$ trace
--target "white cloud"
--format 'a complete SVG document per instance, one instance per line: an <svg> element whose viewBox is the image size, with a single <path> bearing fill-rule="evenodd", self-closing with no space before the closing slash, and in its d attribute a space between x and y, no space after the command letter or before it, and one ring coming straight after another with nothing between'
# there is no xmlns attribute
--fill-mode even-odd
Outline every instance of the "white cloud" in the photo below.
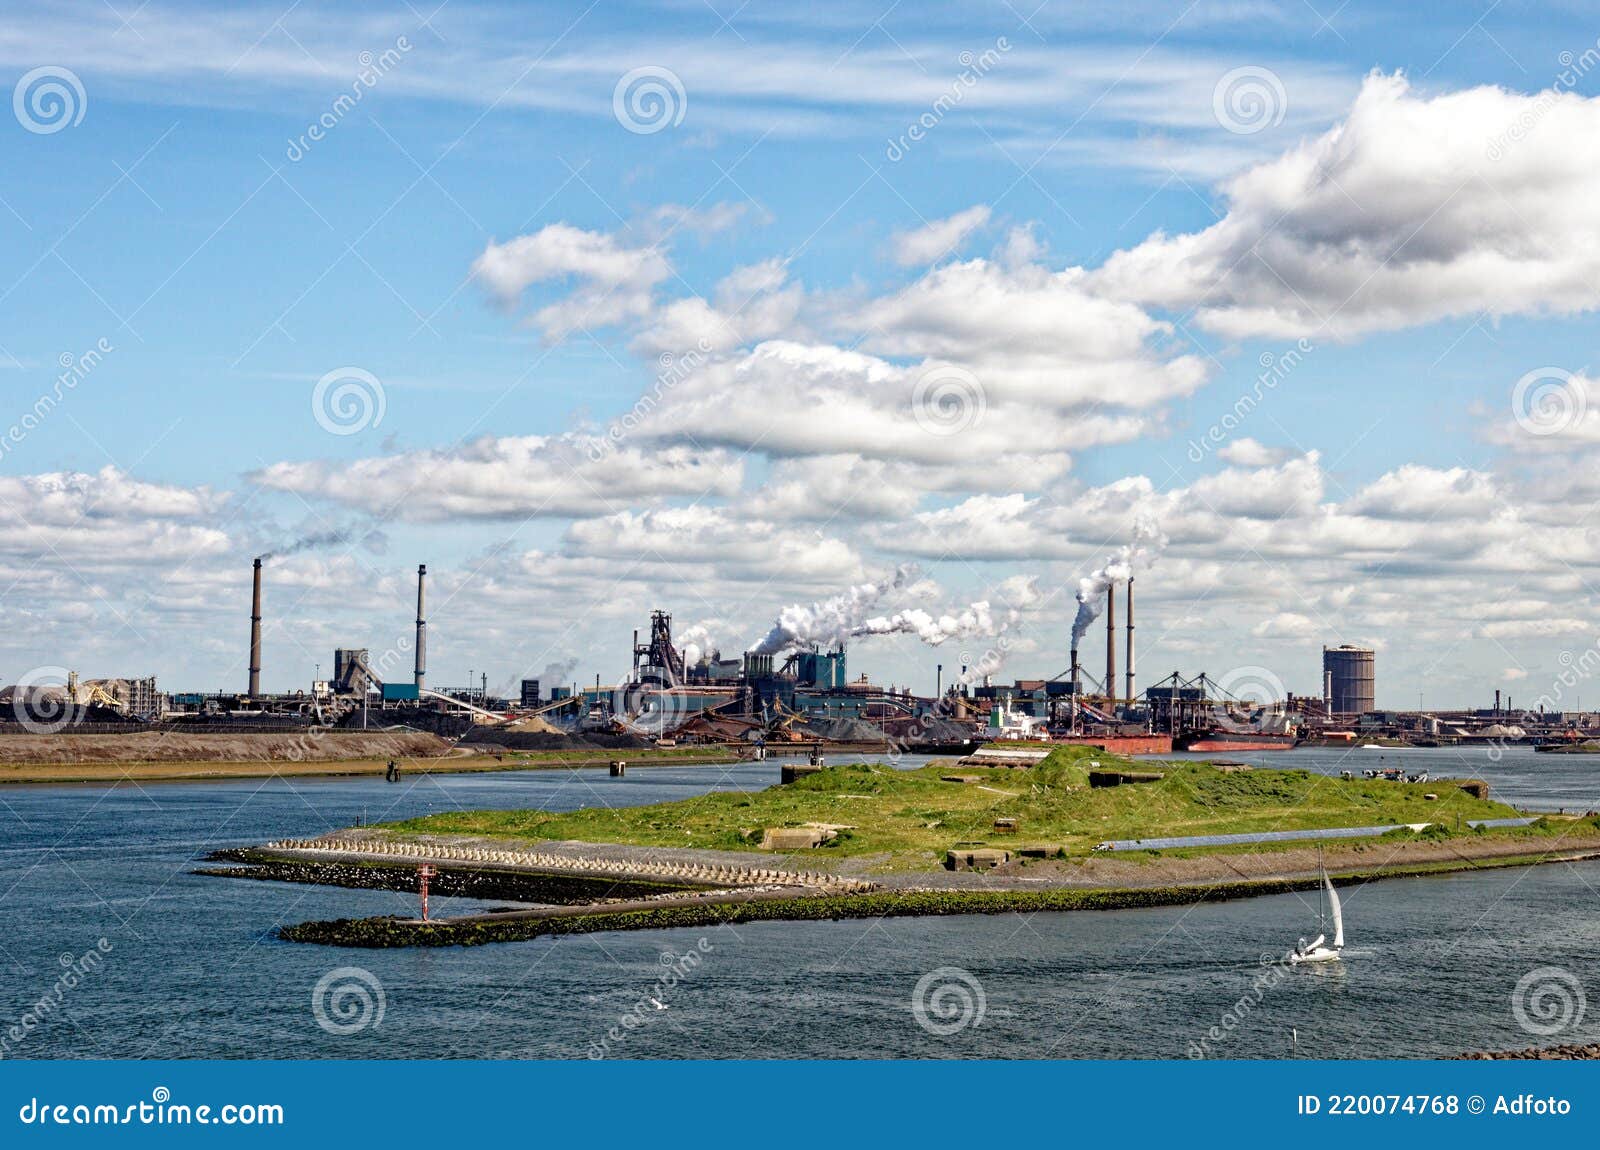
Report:
<svg viewBox="0 0 1600 1150"><path fill-rule="evenodd" d="M742 464L726 452L677 446L643 449L601 437L570 434L560 436L482 437L454 448L406 452L343 463L320 461L278 463L250 474L251 481L264 488L329 499L373 514L415 521L586 516L616 511L635 503L670 496L733 496L742 484Z"/></svg>
<svg viewBox="0 0 1600 1150"><path fill-rule="evenodd" d="M65 564L77 571L157 563L169 564L222 552L229 546L226 534L210 522L230 496L204 487L187 487L141 481L111 465L95 473L65 472L0 477L0 557L26 558L45 564Z"/></svg>
<svg viewBox="0 0 1600 1150"><path fill-rule="evenodd" d="M983 203L946 217L932 221L917 229L896 233L892 238L892 248L895 261L903 266L920 266L936 262L953 253L976 231L989 223L991 208Z"/></svg>
<svg viewBox="0 0 1600 1150"><path fill-rule="evenodd" d="M1252 438L1244 437L1226 444L1216 452L1223 461L1243 467L1256 468L1272 466L1283 462L1291 453L1285 449L1269 447Z"/></svg>
<svg viewBox="0 0 1600 1150"><path fill-rule="evenodd" d="M1227 213L1202 232L1174 235L1158 232L1137 247L1116 254L1091 278L1094 288L1144 305L1195 312L1201 325L1233 337L1348 336L1462 316L1576 312L1600 305L1600 226L1591 207L1600 196L1600 100L1571 93L1524 95L1489 87L1419 97L1401 76L1370 75L1343 122L1226 184ZM1495 135L1530 120L1534 126L1520 140L1501 148Z"/></svg>
<svg viewBox="0 0 1600 1150"><path fill-rule="evenodd" d="M594 329L645 316L651 310L654 287L671 274L670 265L655 247L629 247L610 234L583 230L560 222L503 243L490 242L472 266L473 274L506 305L515 304L530 285L549 280L572 280L575 288L565 298L541 308L533 318L548 336L556 340L578 329Z"/></svg>
<svg viewBox="0 0 1600 1150"><path fill-rule="evenodd" d="M576 521L569 529L564 540L568 553L581 558L608 558L624 563L647 562L665 578L705 577L708 565L718 578L766 583L782 578L785 586L834 586L863 578L863 562L855 550L843 541L812 531L796 531L778 523L731 517L721 509L700 506L665 508L636 513L627 511L597 519Z"/></svg>

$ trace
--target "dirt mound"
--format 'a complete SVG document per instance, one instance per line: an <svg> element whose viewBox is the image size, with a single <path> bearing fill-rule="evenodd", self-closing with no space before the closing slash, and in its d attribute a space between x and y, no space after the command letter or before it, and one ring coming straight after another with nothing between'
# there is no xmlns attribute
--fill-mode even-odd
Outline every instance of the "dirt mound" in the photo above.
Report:
<svg viewBox="0 0 1600 1150"><path fill-rule="evenodd" d="M889 741L880 727L859 719L841 717L832 719L814 720L805 724L805 732L825 740L841 742L885 743Z"/></svg>
<svg viewBox="0 0 1600 1150"><path fill-rule="evenodd" d="M144 731L125 734L0 735L0 764L29 764L116 762L295 762L437 757L450 751L451 744L433 735L420 732L306 731L296 733L236 734L203 734Z"/></svg>
<svg viewBox="0 0 1600 1150"><path fill-rule="evenodd" d="M512 721L499 729L510 732L529 733L559 733L559 729L537 715L532 715Z"/></svg>

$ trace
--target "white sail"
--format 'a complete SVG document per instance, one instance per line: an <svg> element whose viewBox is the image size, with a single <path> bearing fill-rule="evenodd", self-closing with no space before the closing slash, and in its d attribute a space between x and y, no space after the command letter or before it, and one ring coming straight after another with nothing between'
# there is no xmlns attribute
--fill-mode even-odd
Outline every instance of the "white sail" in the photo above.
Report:
<svg viewBox="0 0 1600 1150"><path fill-rule="evenodd" d="M1345 943L1341 904L1336 889L1324 870L1324 882L1330 903L1334 927L1334 937L1332 945L1336 950L1344 947Z"/></svg>

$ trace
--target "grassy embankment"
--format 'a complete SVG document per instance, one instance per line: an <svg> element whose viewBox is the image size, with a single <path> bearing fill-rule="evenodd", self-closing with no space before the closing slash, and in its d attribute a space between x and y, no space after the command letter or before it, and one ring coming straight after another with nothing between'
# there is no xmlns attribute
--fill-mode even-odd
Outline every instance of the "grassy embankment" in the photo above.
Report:
<svg viewBox="0 0 1600 1150"><path fill-rule="evenodd" d="M806 854L808 860L870 855L883 870L931 869L954 844L1053 844L1069 856L1086 854L1101 840L1430 822L1444 824L1516 816L1513 807L1475 798L1446 781L1418 784L1332 778L1300 770L1263 769L1226 773L1204 763L1162 764L1166 776L1159 782L1107 788L1088 787L1088 765L1149 771L1153 764L1132 762L1089 748L1063 746L1032 770L931 766L907 772L880 765L843 765L756 793L722 793L648 806L553 813L534 810L454 812L390 824L383 829L398 836L465 835L528 841L571 839L605 843L757 851L763 829L818 824L841 828L832 842ZM1004 817L1018 820L1019 834L997 834L993 822ZM940 777L954 773L974 782L946 782Z"/></svg>

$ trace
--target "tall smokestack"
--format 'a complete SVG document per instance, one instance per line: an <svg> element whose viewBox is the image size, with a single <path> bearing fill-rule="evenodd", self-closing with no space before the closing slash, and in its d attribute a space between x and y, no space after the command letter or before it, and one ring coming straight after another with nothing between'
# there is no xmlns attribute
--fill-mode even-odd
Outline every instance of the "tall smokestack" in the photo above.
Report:
<svg viewBox="0 0 1600 1150"><path fill-rule="evenodd" d="M1115 583L1113 579L1107 587L1106 626L1107 639L1105 689L1108 699L1114 704L1116 700L1116 660Z"/></svg>
<svg viewBox="0 0 1600 1150"><path fill-rule="evenodd" d="M1135 699L1135 651L1134 594L1133 579L1130 575L1126 591L1126 619L1125 680L1126 685L1125 696L1131 706Z"/></svg>
<svg viewBox="0 0 1600 1150"><path fill-rule="evenodd" d="M1070 679L1072 686L1072 691L1075 696L1080 693L1081 685L1079 650L1075 642L1070 651Z"/></svg>
<svg viewBox="0 0 1600 1150"><path fill-rule="evenodd" d="M425 688L426 666L425 580L427 568L425 564L418 567L415 647L414 679L415 685L419 692Z"/></svg>
<svg viewBox="0 0 1600 1150"><path fill-rule="evenodd" d="M262 559L258 556L253 562L253 584L250 641L248 693L251 698L260 696L261 643Z"/></svg>

